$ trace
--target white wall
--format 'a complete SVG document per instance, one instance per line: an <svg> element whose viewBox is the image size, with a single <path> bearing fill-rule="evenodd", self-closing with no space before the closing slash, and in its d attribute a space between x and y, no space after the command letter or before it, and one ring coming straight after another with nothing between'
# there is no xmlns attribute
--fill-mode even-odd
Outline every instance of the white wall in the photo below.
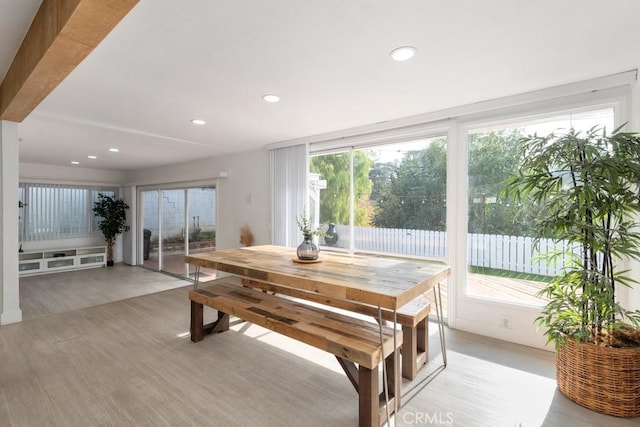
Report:
<svg viewBox="0 0 640 427"><path fill-rule="evenodd" d="M255 236L255 244L270 244L270 183L268 150L257 150L195 161L130 172L127 177L127 185L135 186L154 185L192 181L217 180L217 222L216 245L219 248L239 247L240 228L245 224L249 225Z"/></svg>
<svg viewBox="0 0 640 427"><path fill-rule="evenodd" d="M640 83L636 82L633 86L632 90L631 101L629 127L628 125L629 131L640 132ZM624 288L619 286L617 290L620 299L622 303L627 309L634 310L640 310L640 284L636 284L632 289ZM631 277L640 282L640 262L635 262L631 264Z"/></svg>

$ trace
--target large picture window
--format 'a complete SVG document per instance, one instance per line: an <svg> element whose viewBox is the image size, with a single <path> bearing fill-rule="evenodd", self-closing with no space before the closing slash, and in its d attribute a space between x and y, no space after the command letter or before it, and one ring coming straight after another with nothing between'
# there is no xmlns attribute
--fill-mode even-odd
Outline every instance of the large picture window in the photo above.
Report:
<svg viewBox="0 0 640 427"><path fill-rule="evenodd" d="M99 234L98 221L92 210L99 193L114 197L116 193L116 189L112 187L98 187L32 183L20 183L18 192L19 208L19 241L55 240L69 238L86 237Z"/></svg>
<svg viewBox="0 0 640 427"><path fill-rule="evenodd" d="M502 125L472 128L468 132L468 226L467 248L468 260L467 294L476 297L518 304L538 306L545 302L536 295L547 281L563 269L561 257L552 265L539 260L538 253L556 250L562 252L569 243L542 238L538 243L538 248L534 243L536 237L531 230L531 225L535 217L544 214L534 202L524 201L517 203L499 196L505 180L516 172L523 159L518 157L517 142L522 137L535 134L546 135L559 129L566 131L571 128L583 133L593 127L603 127L609 132L614 131L614 108L597 108L509 122Z"/></svg>

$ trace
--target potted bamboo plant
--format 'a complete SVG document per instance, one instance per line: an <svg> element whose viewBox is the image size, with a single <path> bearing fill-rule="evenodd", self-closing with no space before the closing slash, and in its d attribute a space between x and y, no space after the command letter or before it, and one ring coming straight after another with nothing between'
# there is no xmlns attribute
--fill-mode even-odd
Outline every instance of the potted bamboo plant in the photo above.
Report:
<svg viewBox="0 0 640 427"><path fill-rule="evenodd" d="M521 165L516 175L509 179L502 194L506 198L535 206L540 214L532 224L537 238L551 238L569 243L567 252L542 254L550 263L564 256L564 271L550 281L541 293L548 301L536 323L545 328L548 340L556 345L557 384L561 392L574 401L596 411L617 416L632 417L640 415L640 312L627 310L616 300L616 290L623 286L634 286L638 283L620 266L626 262L640 260L640 225L637 218L640 213L640 137L633 133L621 132L619 128L610 135L601 127L595 127L583 133L574 130L542 136L529 136L520 140Z"/></svg>
<svg viewBox="0 0 640 427"><path fill-rule="evenodd" d="M102 218L99 224L99 227L103 234L107 244L107 266L113 266L113 249L117 236L122 233L128 231L130 227L126 223L126 211L130 207L122 200L118 199L99 193L98 196L98 201L94 203L93 211L96 216Z"/></svg>

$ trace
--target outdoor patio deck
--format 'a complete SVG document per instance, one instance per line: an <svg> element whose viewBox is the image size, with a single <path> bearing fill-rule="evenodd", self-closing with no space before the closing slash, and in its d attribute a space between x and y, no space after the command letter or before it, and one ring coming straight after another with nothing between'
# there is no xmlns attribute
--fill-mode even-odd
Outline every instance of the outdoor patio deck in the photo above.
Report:
<svg viewBox="0 0 640 427"><path fill-rule="evenodd" d="M468 273L468 280L467 285L469 294L475 297L486 299L493 299L518 305L537 306L543 305L545 301L535 296L545 285L545 283L535 281L473 273ZM446 281L441 287L441 292L443 303L443 309L446 317L448 302L448 289ZM429 293L428 297L433 303L433 294Z"/></svg>

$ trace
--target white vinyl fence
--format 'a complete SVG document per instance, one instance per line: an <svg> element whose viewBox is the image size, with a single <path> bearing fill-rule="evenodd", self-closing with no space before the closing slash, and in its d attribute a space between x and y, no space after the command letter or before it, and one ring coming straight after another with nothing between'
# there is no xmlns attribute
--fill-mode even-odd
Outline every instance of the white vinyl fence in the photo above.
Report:
<svg viewBox="0 0 640 427"><path fill-rule="evenodd" d="M547 252L552 250L563 251L566 246L562 243L555 244L551 239L544 239L539 242L539 251L535 250L532 237L480 234L468 234L467 241L467 256L471 266L482 267L518 272L552 276L560 272L563 267L563 259L559 258L555 265L547 265L545 261L537 259L539 253ZM394 253L408 255L442 258L446 257L446 232L419 230L398 229L363 227L354 227L354 246L355 250ZM338 242L333 246L347 249L350 245L348 226L336 225L335 229L338 234ZM319 242L324 243L321 237Z"/></svg>

